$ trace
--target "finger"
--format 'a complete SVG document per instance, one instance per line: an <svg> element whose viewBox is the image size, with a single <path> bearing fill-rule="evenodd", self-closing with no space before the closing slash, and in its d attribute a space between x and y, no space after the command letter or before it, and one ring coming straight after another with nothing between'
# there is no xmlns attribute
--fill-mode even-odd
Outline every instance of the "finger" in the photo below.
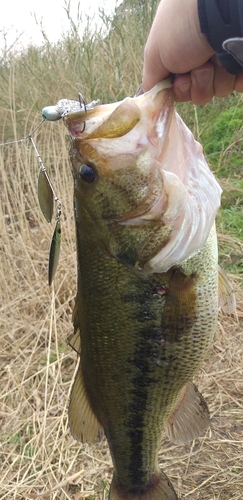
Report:
<svg viewBox="0 0 243 500"><path fill-rule="evenodd" d="M214 66L210 61L197 68L191 71L191 101L196 105L202 105L210 102L214 95Z"/></svg>
<svg viewBox="0 0 243 500"><path fill-rule="evenodd" d="M175 96L175 101L180 102L186 102L192 100L196 104L204 104L210 101L213 95L217 97L224 97L230 94L235 90L239 92L243 92L243 74L238 75L236 76L228 73L220 64L216 56L210 61L214 64L213 82L210 76L210 86L203 89L202 84L198 86L198 82L192 81L190 72L176 77L173 84L173 88ZM205 68L205 64L204 66L196 69L197 72Z"/></svg>
<svg viewBox="0 0 243 500"><path fill-rule="evenodd" d="M236 76L229 73L222 67L216 55L212 59L212 61L214 65L214 95L217 97L225 97L233 92L235 84Z"/></svg>
<svg viewBox="0 0 243 500"><path fill-rule="evenodd" d="M243 92L243 74L239 74L241 75L237 75L235 81L234 90L238 92Z"/></svg>
<svg viewBox="0 0 243 500"><path fill-rule="evenodd" d="M176 103L177 102L187 102L191 100L191 77L190 73L186 73L181 75L176 76L176 77L173 83L173 89Z"/></svg>
<svg viewBox="0 0 243 500"><path fill-rule="evenodd" d="M175 100L178 102L184 102L191 101L195 104L200 105L208 103L214 95L214 68L212 62L207 62L189 73L186 73L182 75L178 75L175 79L173 84L173 88L175 96Z"/></svg>

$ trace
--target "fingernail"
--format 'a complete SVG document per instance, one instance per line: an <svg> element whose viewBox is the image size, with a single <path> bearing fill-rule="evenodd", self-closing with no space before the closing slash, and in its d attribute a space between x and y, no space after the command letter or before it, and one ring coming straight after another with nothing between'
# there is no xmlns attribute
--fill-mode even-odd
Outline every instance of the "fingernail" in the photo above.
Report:
<svg viewBox="0 0 243 500"><path fill-rule="evenodd" d="M190 92L191 84L192 83L186 83L181 85L180 84L177 88L177 92L178 91L183 95L185 95L189 93Z"/></svg>
<svg viewBox="0 0 243 500"><path fill-rule="evenodd" d="M202 87L207 87L209 84L211 79L212 73L213 72L209 69L201 69L203 70L198 70L194 72L194 74L197 84Z"/></svg>

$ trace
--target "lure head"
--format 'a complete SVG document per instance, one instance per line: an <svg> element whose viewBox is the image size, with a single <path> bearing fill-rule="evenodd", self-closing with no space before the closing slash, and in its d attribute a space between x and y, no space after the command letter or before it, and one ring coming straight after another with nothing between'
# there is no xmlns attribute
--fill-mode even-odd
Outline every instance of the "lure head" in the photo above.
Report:
<svg viewBox="0 0 243 500"><path fill-rule="evenodd" d="M68 113L81 110L91 109L98 104L99 100L95 100L90 103L86 106L84 102L81 101L82 96L83 95L79 94L80 98L79 102L71 100L66 99L62 99L54 106L47 106L42 109L42 117L49 121L56 121L64 117Z"/></svg>

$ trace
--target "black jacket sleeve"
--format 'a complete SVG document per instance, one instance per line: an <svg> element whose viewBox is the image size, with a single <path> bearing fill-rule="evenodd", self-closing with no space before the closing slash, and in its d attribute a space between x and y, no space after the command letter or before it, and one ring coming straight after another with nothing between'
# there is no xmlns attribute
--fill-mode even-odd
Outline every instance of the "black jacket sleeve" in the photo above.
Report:
<svg viewBox="0 0 243 500"><path fill-rule="evenodd" d="M229 73L234 74L243 73L243 0L198 0L198 8L201 32L205 34L210 44L217 53L219 59L221 64Z"/></svg>

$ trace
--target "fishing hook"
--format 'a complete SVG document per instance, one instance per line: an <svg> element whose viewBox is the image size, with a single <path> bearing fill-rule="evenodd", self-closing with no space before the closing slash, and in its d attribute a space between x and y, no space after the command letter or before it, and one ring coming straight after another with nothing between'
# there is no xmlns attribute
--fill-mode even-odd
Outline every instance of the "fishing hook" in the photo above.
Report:
<svg viewBox="0 0 243 500"><path fill-rule="evenodd" d="M85 100L81 92L78 92L79 101L80 105L80 108L84 107L85 114L87 111L87 109ZM82 134L85 131L86 123L84 120L83 124L83 128L81 132Z"/></svg>

